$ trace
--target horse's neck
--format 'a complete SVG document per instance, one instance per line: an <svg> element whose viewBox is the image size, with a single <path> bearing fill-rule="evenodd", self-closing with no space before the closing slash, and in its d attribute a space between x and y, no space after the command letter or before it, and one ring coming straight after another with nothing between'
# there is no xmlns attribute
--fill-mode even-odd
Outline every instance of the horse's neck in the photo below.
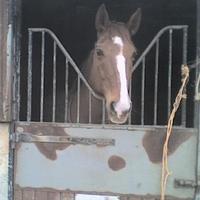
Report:
<svg viewBox="0 0 200 200"><path fill-rule="evenodd" d="M80 123L88 123L89 121L89 91L83 82L80 87L80 102L79 119ZM99 123L101 122L102 106L102 102L91 95L92 99L91 104L91 113L92 123ZM72 122L76 122L77 120L77 113L78 97L77 90L74 90L70 96L69 115L70 121ZM92 87L91 82L92 84L92 79L90 71L92 66L92 56L90 53L90 55L86 61L84 63L83 68L83 74L84 76L91 86Z"/></svg>

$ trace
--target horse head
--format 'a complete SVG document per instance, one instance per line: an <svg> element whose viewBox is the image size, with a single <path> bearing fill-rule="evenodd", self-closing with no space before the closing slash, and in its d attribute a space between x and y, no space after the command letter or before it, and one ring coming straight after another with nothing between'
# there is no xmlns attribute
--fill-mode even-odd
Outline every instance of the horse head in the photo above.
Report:
<svg viewBox="0 0 200 200"><path fill-rule="evenodd" d="M111 122L120 124L126 122L132 106L131 100L129 96L128 89L132 71L133 63L136 53L136 49L134 44L131 38L137 31L139 27L141 19L141 10L139 9L131 16L127 23L117 22L111 21L109 18L108 13L104 5L101 5L97 11L95 24L97 32L97 41L94 48L93 53L93 68L91 73L93 78L92 83L94 90L105 98L106 102L106 107L108 115L108 118Z"/></svg>

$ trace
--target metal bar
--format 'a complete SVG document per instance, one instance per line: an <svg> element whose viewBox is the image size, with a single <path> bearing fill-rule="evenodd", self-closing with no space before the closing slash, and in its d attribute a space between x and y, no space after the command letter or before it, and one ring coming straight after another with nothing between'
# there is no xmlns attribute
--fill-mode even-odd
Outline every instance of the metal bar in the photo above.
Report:
<svg viewBox="0 0 200 200"><path fill-rule="evenodd" d="M144 103L145 99L144 101L145 89L145 56L142 61L142 84L141 88L142 86L141 90L142 88L141 97L141 125L144 125L144 105L145 101Z"/></svg>
<svg viewBox="0 0 200 200"><path fill-rule="evenodd" d="M61 51L67 59L69 63L73 66L73 68L80 77L83 82L92 93L94 97L96 97L98 99L103 100L103 97L95 93L84 76L81 72L76 64L66 50L62 44L56 36L51 30L44 28L29 28L30 31L35 32L40 32L44 31L48 33L53 39L54 40Z"/></svg>
<svg viewBox="0 0 200 200"><path fill-rule="evenodd" d="M89 92L89 123L91 123L92 117L92 95L90 91Z"/></svg>
<svg viewBox="0 0 200 200"><path fill-rule="evenodd" d="M14 108L14 115L15 119L13 120L20 120L20 104L21 100L20 91L20 74L21 66L20 68L21 48L20 31L21 24L21 20L17 20L17 22L15 26L15 33L16 37L14 37L14 42L13 42L15 45L15 55L17 56L13 56L16 58L14 58L16 67L16 73L15 75L16 83L13 84L16 84L16 90L14 95L16 96L16 104ZM16 12L21 10L21 3L19 3L17 7Z"/></svg>
<svg viewBox="0 0 200 200"><path fill-rule="evenodd" d="M172 87L171 89L172 72L172 37L173 31L171 28L169 31L169 52L168 57L169 55L168 60L168 101L167 116L169 117L171 110L171 91Z"/></svg>
<svg viewBox="0 0 200 200"><path fill-rule="evenodd" d="M157 106L158 96L158 77L159 61L159 38L156 43L156 48L155 63L155 76L154 91L154 125L157 125L157 108L158 104Z"/></svg>
<svg viewBox="0 0 200 200"><path fill-rule="evenodd" d="M129 82L129 95L131 100L132 100L132 74ZM131 117L132 112L129 113L128 124L131 125L132 115Z"/></svg>
<svg viewBox="0 0 200 200"><path fill-rule="evenodd" d="M81 122L80 121L80 78L78 74L77 87L77 123Z"/></svg>
<svg viewBox="0 0 200 200"><path fill-rule="evenodd" d="M195 200L199 200L200 198L200 192L199 188L200 184L200 101L195 101L194 112L193 110L194 116L194 126L196 130L197 128L198 134L197 132L196 149L196 162L195 171L196 185L197 185L194 197ZM196 11L196 22L197 20L196 29L196 62L195 79L197 85L198 78L200 73L200 61L199 63L200 57L200 1L198 0L196 3L197 10Z"/></svg>
<svg viewBox="0 0 200 200"><path fill-rule="evenodd" d="M188 29L186 26L183 30L183 64L187 64L187 43L188 33ZM181 125L185 127L186 127L186 99L183 99L182 101L181 116ZM184 88L184 92L186 95L186 88Z"/></svg>
<svg viewBox="0 0 200 200"><path fill-rule="evenodd" d="M32 97L32 33L29 29L28 36L28 78L27 83L28 81L27 94L27 120L28 122L31 121L31 113Z"/></svg>
<svg viewBox="0 0 200 200"><path fill-rule="evenodd" d="M160 36L164 34L164 33L170 29L177 30L184 29L182 28L186 28L189 26L185 25L169 25L171 26L167 26L160 30L157 34L153 39L150 44L149 44L145 50L138 59L136 63L135 63L133 67L132 72L137 68L142 61L142 60L147 54L149 52L156 42L159 37L160 39Z"/></svg>
<svg viewBox="0 0 200 200"><path fill-rule="evenodd" d="M66 57L65 64L65 122L69 121L68 120L68 94L69 96L68 91L68 83L69 69L69 64L67 59Z"/></svg>
<svg viewBox="0 0 200 200"><path fill-rule="evenodd" d="M55 123L47 122L44 124L43 122L42 125L39 121L38 123L32 122L16 122L15 124L17 128L20 127L30 127L34 126L34 128L37 123L38 127L42 126L41 125L45 127L67 128L81 128L92 129L90 128L98 129L105 128L103 129L116 130L120 130L139 131L148 131L146 132L152 131L154 132L158 130L161 130L162 133L164 129L165 131L166 129L166 127L161 125L151 126L153 125L143 125L145 126L139 125L135 125L127 126L126 124L122 125L116 124L103 124L105 125L99 124L85 124L67 123ZM178 126L173 126L174 134L177 130L180 134L180 132L183 134L187 132L188 133L195 134L196 136L197 132L197 129L195 128L189 128L185 129L184 127Z"/></svg>
<svg viewBox="0 0 200 200"><path fill-rule="evenodd" d="M44 65L45 49L45 33L43 30L42 34L42 38L41 53L41 86L40 91L41 89L40 102L40 122L44 121L43 120L43 115L44 99Z"/></svg>
<svg viewBox="0 0 200 200"><path fill-rule="evenodd" d="M55 118L56 106L56 43L54 40L53 47L53 103L52 118L52 122L55 122Z"/></svg>
<svg viewBox="0 0 200 200"><path fill-rule="evenodd" d="M21 86L20 81L21 81L20 70L20 59L21 57L19 53L18 58L19 60L17 64L17 69L16 74L17 84L16 99L17 108L16 109L16 116L17 114L16 119L17 120L19 121L20 119L20 107L21 101L21 97L20 93L21 95L20 84Z"/></svg>
<svg viewBox="0 0 200 200"><path fill-rule="evenodd" d="M20 119L20 104L21 100L20 91L20 54L18 49L17 55L18 53L16 60L17 60L16 63L16 73L15 77L16 81L16 90L14 95L16 95L16 105L14 109L14 112L15 120L19 121Z"/></svg>
<svg viewBox="0 0 200 200"><path fill-rule="evenodd" d="M103 99L102 102L102 125L106 124L105 123L105 105L106 107L105 99Z"/></svg>
<svg viewBox="0 0 200 200"><path fill-rule="evenodd" d="M115 144L115 140L113 139L95 138L80 137L62 136L47 136L35 135L28 133L15 133L14 132L13 137L14 142L30 143L52 143L64 143L76 145L76 144L89 145L108 146L114 146Z"/></svg>

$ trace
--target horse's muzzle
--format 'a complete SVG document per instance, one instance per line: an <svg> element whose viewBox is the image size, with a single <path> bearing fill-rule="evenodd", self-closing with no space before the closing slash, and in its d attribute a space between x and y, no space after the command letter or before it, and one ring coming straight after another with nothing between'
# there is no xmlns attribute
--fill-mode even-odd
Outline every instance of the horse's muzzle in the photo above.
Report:
<svg viewBox="0 0 200 200"><path fill-rule="evenodd" d="M120 113L116 111L115 107L116 103L114 102L113 101L110 105L110 110L109 108L108 116L110 120L112 123L121 124L125 123L127 121L129 114L131 111L132 107L132 103L130 101L130 105L129 108L122 111Z"/></svg>

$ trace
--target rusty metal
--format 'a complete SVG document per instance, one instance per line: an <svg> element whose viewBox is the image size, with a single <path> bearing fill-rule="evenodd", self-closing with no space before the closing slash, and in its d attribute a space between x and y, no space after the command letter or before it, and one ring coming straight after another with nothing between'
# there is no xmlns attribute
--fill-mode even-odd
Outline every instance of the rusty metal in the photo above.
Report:
<svg viewBox="0 0 200 200"><path fill-rule="evenodd" d="M114 146L115 144L115 140L113 139L95 138L78 137L62 136L56 136L56 134L55 132L55 136L52 136L34 135L30 133L13 133L11 139L13 142L22 143L20 142L27 143L36 143L34 142L41 143L64 143L76 145L78 144L85 145L89 145L106 146Z"/></svg>
<svg viewBox="0 0 200 200"><path fill-rule="evenodd" d="M174 187L177 188L186 188L184 189L189 188L195 188L197 186L195 181L193 180L178 179L175 179L174 182Z"/></svg>

